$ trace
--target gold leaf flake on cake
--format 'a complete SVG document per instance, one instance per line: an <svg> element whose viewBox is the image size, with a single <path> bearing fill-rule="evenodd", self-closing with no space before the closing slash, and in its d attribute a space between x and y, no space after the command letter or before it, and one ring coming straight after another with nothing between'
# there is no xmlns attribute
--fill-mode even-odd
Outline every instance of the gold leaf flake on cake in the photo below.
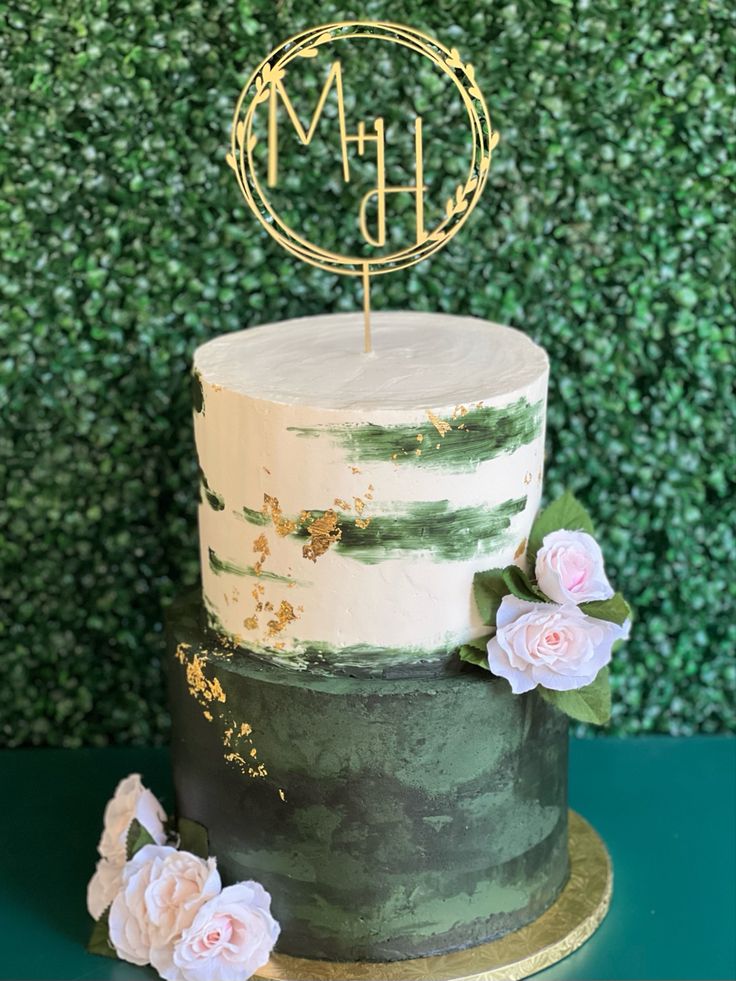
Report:
<svg viewBox="0 0 736 981"><path fill-rule="evenodd" d="M423 442L424 438L424 434L420 433L419 432L416 436L416 440L419 442Z"/></svg>
<svg viewBox="0 0 736 981"><path fill-rule="evenodd" d="M267 767L263 763L259 763L257 767L253 765L258 755L258 751L252 739L253 730L250 724L246 722L239 723L231 720L224 730L223 735L223 749L230 751L222 753L225 761L237 767L243 775L253 778L262 778L268 775Z"/></svg>
<svg viewBox="0 0 736 981"><path fill-rule="evenodd" d="M346 501L340 498L334 498L334 505L341 510L346 511L351 511L351 505Z"/></svg>
<svg viewBox="0 0 736 981"><path fill-rule="evenodd" d="M364 529L368 527L371 522L371 518L359 518L359 517L355 519L355 526L360 529Z"/></svg>
<svg viewBox="0 0 736 981"><path fill-rule="evenodd" d="M255 778L262 778L267 776L268 772L264 764L260 763L256 769L239 753L233 752L225 754L224 758L228 763L235 764L244 775Z"/></svg>
<svg viewBox="0 0 736 981"><path fill-rule="evenodd" d="M449 432L450 432L452 428L451 424L439 418L435 413L430 410L427 410L427 416L430 422L434 427L442 438Z"/></svg>
<svg viewBox="0 0 736 981"><path fill-rule="evenodd" d="M284 802L286 802L286 795L284 790L280 788L279 787L278 792L280 799Z"/></svg>
<svg viewBox="0 0 736 981"><path fill-rule="evenodd" d="M524 553L526 549L527 541L525 537L519 544L514 554L514 559L520 558Z"/></svg>
<svg viewBox="0 0 736 981"><path fill-rule="evenodd" d="M331 546L341 539L342 532L339 526L339 517L334 510L328 509L319 517L313 520L307 527L310 539L303 547L303 557L316 562L317 558L326 553Z"/></svg>
<svg viewBox="0 0 736 981"><path fill-rule="evenodd" d="M256 615L252 615L244 619L243 623L247 630L256 630L258 627L258 619Z"/></svg>
<svg viewBox="0 0 736 981"><path fill-rule="evenodd" d="M262 553L266 556L270 555L270 550L267 539L265 534L262 533L253 543L253 552Z"/></svg>
<svg viewBox="0 0 736 981"><path fill-rule="evenodd" d="M194 654L190 656L191 645L182 642L176 648L175 657L185 669L189 693L197 702L202 709L204 717L209 721L213 721L213 715L211 709L214 707L213 703L222 703L226 702L226 696L218 678L209 679L205 673L204 666L208 663L207 658L204 654Z"/></svg>
<svg viewBox="0 0 736 981"><path fill-rule="evenodd" d="M186 652L191 649L191 645L184 642L180 642L177 647L175 652L175 656L180 664L184 664L186 657Z"/></svg>
<svg viewBox="0 0 736 981"><path fill-rule="evenodd" d="M532 473L529 471L527 471L523 479L523 483L528 486L532 481Z"/></svg>
<svg viewBox="0 0 736 981"><path fill-rule="evenodd" d="M218 678L208 679L204 672L204 666L207 662L206 658L195 654L191 660L187 661L186 668L186 676L190 692L200 704L207 707L211 701L226 702L226 696Z"/></svg>
<svg viewBox="0 0 736 981"><path fill-rule="evenodd" d="M280 537L285 537L297 530L297 523L283 515L278 499L268 494L264 494L263 513L270 517L276 531Z"/></svg>
<svg viewBox="0 0 736 981"><path fill-rule="evenodd" d="M285 600L282 600L274 619L268 621L267 625L268 631L268 636L272 637L283 631L288 624L298 618L291 603Z"/></svg>

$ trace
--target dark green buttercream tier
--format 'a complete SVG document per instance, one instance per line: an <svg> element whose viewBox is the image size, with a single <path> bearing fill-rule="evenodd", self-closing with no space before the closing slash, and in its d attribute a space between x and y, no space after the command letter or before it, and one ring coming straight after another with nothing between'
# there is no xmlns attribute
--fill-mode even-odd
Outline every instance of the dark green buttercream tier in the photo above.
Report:
<svg viewBox="0 0 736 981"><path fill-rule="evenodd" d="M268 888L283 931L277 949L294 955L331 960L394 960L433 954L477 944L518 928L540 915L556 897L567 878L567 718L534 694L513 696L507 684L471 667L446 677L396 680L316 676L267 664L226 646L206 629L197 600L191 594L173 605L168 616L173 761L178 813L204 825L225 882L254 878Z"/></svg>

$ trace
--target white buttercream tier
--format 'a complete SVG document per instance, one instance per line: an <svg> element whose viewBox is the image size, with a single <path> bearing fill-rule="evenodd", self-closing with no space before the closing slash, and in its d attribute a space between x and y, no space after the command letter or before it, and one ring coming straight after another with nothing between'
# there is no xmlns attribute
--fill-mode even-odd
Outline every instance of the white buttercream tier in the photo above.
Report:
<svg viewBox="0 0 736 981"><path fill-rule="evenodd" d="M351 671L392 670L408 662L442 660L460 644L484 632L471 596L474 572L507 564L521 553L541 496L548 361L543 350L517 330L471 318L419 313L378 313L373 316L374 354L361 353L362 315L319 316L271 324L216 338L195 351L195 435L203 482L199 521L204 599L213 625L242 646L295 667L320 666Z"/></svg>

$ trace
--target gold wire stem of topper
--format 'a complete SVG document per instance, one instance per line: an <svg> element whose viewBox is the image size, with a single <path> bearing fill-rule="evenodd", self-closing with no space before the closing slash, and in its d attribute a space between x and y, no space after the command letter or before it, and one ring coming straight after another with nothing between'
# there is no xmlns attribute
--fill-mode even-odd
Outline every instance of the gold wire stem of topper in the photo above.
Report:
<svg viewBox="0 0 736 981"><path fill-rule="evenodd" d="M310 28L282 43L259 64L242 90L235 108L231 132L231 147L226 159L250 208L266 231L288 252L311 265L337 274L362 277L363 297L364 352L371 353L370 292L371 277L402 269L422 261L444 246L463 226L481 196L499 134L492 127L486 103L476 81L473 66L463 61L457 49L447 47L423 33L405 25L373 21L343 21ZM365 120L358 120L356 132L349 132L345 107L343 70L340 60L333 57L311 119L305 128L291 100L286 85L287 69L320 55L324 47L345 40L368 40L392 43L424 56L453 83L466 111L472 144L466 175L445 202L443 217L430 230L425 227L424 135L421 116L414 119L414 182L394 186L386 182L386 143L383 117L377 116L367 128ZM279 170L278 151L279 106L283 109L302 146L310 147L327 100L334 88L343 182L350 183L350 148L355 146L361 158L369 146L375 151L376 183L363 195L357 214L358 225L367 247L379 250L387 246L387 199L395 193L409 193L415 196L415 240L405 247L367 257L338 253L311 242L279 216L263 186L253 153L260 137L255 125L260 105L267 109L267 187L277 187ZM365 210L376 201L376 233L369 231Z"/></svg>
<svg viewBox="0 0 736 981"><path fill-rule="evenodd" d="M371 328L370 315L370 274L368 262L363 264L363 302L364 324L364 353L372 353L372 348Z"/></svg>

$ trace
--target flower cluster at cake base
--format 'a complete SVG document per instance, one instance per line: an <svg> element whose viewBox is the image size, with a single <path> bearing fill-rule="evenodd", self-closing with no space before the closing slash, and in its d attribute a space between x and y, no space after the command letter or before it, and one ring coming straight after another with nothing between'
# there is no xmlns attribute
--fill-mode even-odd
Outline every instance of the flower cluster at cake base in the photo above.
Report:
<svg viewBox="0 0 736 981"><path fill-rule="evenodd" d="M88 948L91 952L121 959L135 965L151 965L165 981L245 981L266 964L281 930L270 912L271 897L259 883L250 880L222 888L215 857L208 857L207 831L195 822L180 819L176 833L168 829L165 812L151 791L144 787L137 773L121 781L106 808L98 851L101 856L87 890L87 906L95 922Z"/></svg>
<svg viewBox="0 0 736 981"><path fill-rule="evenodd" d="M576 720L604 725L610 717L611 705L608 665L617 644L630 636L631 610L621 594L614 591L606 575L601 549L593 536L591 517L571 493L566 493L537 516L531 531L525 555L518 564L475 574L474 596L483 621L493 629L493 633L460 648L460 659L485 668L508 682L515 695L537 690L542 697Z"/></svg>

